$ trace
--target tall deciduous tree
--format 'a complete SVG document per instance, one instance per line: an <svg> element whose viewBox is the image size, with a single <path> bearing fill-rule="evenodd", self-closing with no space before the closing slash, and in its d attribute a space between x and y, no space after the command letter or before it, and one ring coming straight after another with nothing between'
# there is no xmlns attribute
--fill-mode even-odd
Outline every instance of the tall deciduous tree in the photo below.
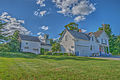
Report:
<svg viewBox="0 0 120 80"><path fill-rule="evenodd" d="M102 24L102 27L99 28L99 30L105 30L105 31L110 38L112 35L112 31L109 24Z"/></svg>
<svg viewBox="0 0 120 80"><path fill-rule="evenodd" d="M117 37L117 38L115 42L115 46L114 47L115 49L114 53L115 53L120 55L120 35L118 36Z"/></svg>
<svg viewBox="0 0 120 80"><path fill-rule="evenodd" d="M66 29L79 31L78 26L79 25L73 22L70 23L64 26Z"/></svg>
<svg viewBox="0 0 120 80"><path fill-rule="evenodd" d="M70 23L64 26L66 29L70 30L74 30L79 31L78 24L77 24L73 22ZM63 32L59 34L60 36L61 37L64 31L61 31Z"/></svg>

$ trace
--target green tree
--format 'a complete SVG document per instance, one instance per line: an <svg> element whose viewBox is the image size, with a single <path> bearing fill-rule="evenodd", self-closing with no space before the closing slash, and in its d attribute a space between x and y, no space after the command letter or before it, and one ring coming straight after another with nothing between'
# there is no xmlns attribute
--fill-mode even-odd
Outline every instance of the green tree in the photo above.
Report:
<svg viewBox="0 0 120 80"><path fill-rule="evenodd" d="M73 22L70 23L64 26L66 29L70 30L74 30L79 31L78 24L77 24ZM61 39L63 33L65 32L63 30L62 33L59 34L60 36Z"/></svg>
<svg viewBox="0 0 120 80"><path fill-rule="evenodd" d="M102 24L102 27L99 27L99 30L105 30L105 31L110 38L112 35L112 31L109 24Z"/></svg>
<svg viewBox="0 0 120 80"><path fill-rule="evenodd" d="M4 41L2 40L7 40L7 37L4 36L6 35L2 33L5 32L1 29L4 29L4 25L7 23L2 23L2 21L0 21L0 42Z"/></svg>
<svg viewBox="0 0 120 80"><path fill-rule="evenodd" d="M70 23L64 26L66 29L70 30L74 30L79 31L78 26L79 25L73 22Z"/></svg>
<svg viewBox="0 0 120 80"><path fill-rule="evenodd" d="M17 29L11 37L10 35L10 42L8 43L10 51L15 52L19 52L20 51L20 47L19 36L19 31Z"/></svg>
<svg viewBox="0 0 120 80"><path fill-rule="evenodd" d="M50 39L50 43L51 45L55 43L57 42L52 39Z"/></svg>
<svg viewBox="0 0 120 80"><path fill-rule="evenodd" d="M114 54L115 53L115 49L117 37L114 35L112 35L109 39L109 44L110 52Z"/></svg>
<svg viewBox="0 0 120 80"><path fill-rule="evenodd" d="M115 43L115 47L114 45L115 51L113 52L120 55L120 35L118 36L117 37Z"/></svg>
<svg viewBox="0 0 120 80"><path fill-rule="evenodd" d="M52 46L52 50L51 48L52 52L60 52L61 50L60 44L58 43L54 43Z"/></svg>

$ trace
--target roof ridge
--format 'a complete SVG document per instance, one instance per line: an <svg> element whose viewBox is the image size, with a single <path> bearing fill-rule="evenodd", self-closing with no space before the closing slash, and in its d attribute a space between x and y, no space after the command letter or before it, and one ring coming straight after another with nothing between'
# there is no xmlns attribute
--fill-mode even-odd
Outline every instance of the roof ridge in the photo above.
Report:
<svg viewBox="0 0 120 80"><path fill-rule="evenodd" d="M82 32L72 31L74 30L68 30L73 37L77 39L90 40L90 36L89 36Z"/></svg>

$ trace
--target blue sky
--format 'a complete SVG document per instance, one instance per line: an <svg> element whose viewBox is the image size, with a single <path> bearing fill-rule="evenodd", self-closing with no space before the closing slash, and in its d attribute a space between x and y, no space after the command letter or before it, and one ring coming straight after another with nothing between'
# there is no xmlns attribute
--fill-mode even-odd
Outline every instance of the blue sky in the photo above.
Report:
<svg viewBox="0 0 120 80"><path fill-rule="evenodd" d="M38 1L36 0L0 0L0 15L4 12L8 12L10 16L17 18L15 19L20 19L25 21L24 27L30 31L35 35L39 32L41 32L49 34L51 38L57 38L59 33L63 30L64 30L64 25L65 25L71 22L72 22L76 21L74 20L76 16L74 14L71 18L71 16L66 16L63 14L56 12L60 10L61 9L56 6L56 3L53 3L52 0L47 0L44 2L45 6L46 7L40 7L40 5L35 3ZM79 23L79 28L81 28L87 30L87 32L95 32L98 28L99 27L104 23L105 24L110 24L113 32L114 34L119 35L120 33L120 24L119 26L120 18L120 4L119 6L120 0L89 0L89 3L93 4L95 8L95 10L89 14L84 16L87 19L82 20L77 22L78 25ZM46 10L47 11L45 15L41 16L37 15L37 16L33 13L36 11L40 11L38 10L42 11ZM43 26L48 26L48 30L44 30L40 28Z"/></svg>

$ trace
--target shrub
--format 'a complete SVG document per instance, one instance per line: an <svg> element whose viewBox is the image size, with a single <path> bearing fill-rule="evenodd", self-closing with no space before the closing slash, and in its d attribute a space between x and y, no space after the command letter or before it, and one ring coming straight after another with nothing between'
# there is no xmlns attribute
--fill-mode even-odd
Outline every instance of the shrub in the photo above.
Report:
<svg viewBox="0 0 120 80"><path fill-rule="evenodd" d="M64 56L68 56L68 53L64 53Z"/></svg>
<svg viewBox="0 0 120 80"><path fill-rule="evenodd" d="M3 52L9 52L10 50L8 45L6 44L0 44L0 51Z"/></svg>
<svg viewBox="0 0 120 80"><path fill-rule="evenodd" d="M40 51L41 54L44 54L45 52L44 48L41 48Z"/></svg>
<svg viewBox="0 0 120 80"><path fill-rule="evenodd" d="M47 55L52 55L52 52L50 51L48 51L43 54Z"/></svg>
<svg viewBox="0 0 120 80"><path fill-rule="evenodd" d="M53 55L59 56L65 54L63 53L53 53Z"/></svg>

